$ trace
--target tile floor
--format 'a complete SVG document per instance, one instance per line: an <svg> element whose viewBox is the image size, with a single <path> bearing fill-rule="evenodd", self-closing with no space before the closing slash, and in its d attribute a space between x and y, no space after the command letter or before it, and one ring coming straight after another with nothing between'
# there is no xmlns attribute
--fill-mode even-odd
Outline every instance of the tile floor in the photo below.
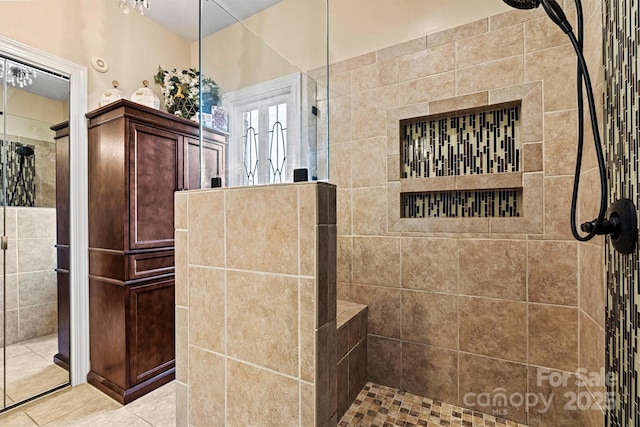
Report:
<svg viewBox="0 0 640 427"><path fill-rule="evenodd" d="M25 427L45 426L50 427L148 427L152 426L161 427L175 427L175 384L171 382L125 406L121 405L93 387L86 384L56 392L50 395L4 414L0 414L0 426Z"/></svg>
<svg viewBox="0 0 640 427"><path fill-rule="evenodd" d="M491 416L402 391L368 382L361 391L356 399L340 421L337 427L390 427L395 426L412 427L416 426L439 427L444 426L459 427L526 427L525 425Z"/></svg>
<svg viewBox="0 0 640 427"><path fill-rule="evenodd" d="M151 427L175 427L175 386L172 382L125 406L119 404L88 384L63 390L4 414L0 414L0 426L33 427L37 426L56 427ZM339 423L337 427L391 427L395 426L412 427L416 426L439 427L527 427L522 424L504 420L419 396L368 382Z"/></svg>
<svg viewBox="0 0 640 427"><path fill-rule="evenodd" d="M57 334L46 336L10 345L6 349L6 401L8 406L14 402L21 401L38 394L44 390L52 389L68 382L68 372L53 363L53 357L57 352ZM4 354L0 350L0 377L1 378ZM0 394L2 390L2 382L0 378ZM3 401L0 397L0 407Z"/></svg>

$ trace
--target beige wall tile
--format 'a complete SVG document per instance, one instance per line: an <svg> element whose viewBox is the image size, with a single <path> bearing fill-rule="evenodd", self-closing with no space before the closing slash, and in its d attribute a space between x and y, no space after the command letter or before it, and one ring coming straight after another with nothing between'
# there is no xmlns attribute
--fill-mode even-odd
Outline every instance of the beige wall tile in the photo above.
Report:
<svg viewBox="0 0 640 427"><path fill-rule="evenodd" d="M55 238L28 238L17 240L17 272L22 273L40 271L47 269L51 269L55 268L56 262ZM10 268L7 265L7 273L13 273Z"/></svg>
<svg viewBox="0 0 640 427"><path fill-rule="evenodd" d="M177 230L175 233L175 277L175 305L186 306L188 305L188 294L189 290L188 283L188 235L189 235L188 231Z"/></svg>
<svg viewBox="0 0 640 427"><path fill-rule="evenodd" d="M175 312L175 356L176 380L186 384L188 380L189 342L189 310L181 307L176 307Z"/></svg>
<svg viewBox="0 0 640 427"><path fill-rule="evenodd" d="M348 141L352 140L352 123L351 100L350 95L345 95L347 96L331 97L329 105L329 111L331 131L331 135L330 139L332 144L339 142ZM332 159L336 158L332 155Z"/></svg>
<svg viewBox="0 0 640 427"><path fill-rule="evenodd" d="M514 10L493 16L489 18L489 27L491 31L497 30L497 29L509 26L520 24L538 17L546 16L543 8L539 7L538 8L526 10Z"/></svg>
<svg viewBox="0 0 640 427"><path fill-rule="evenodd" d="M357 303L367 305L369 309L368 314L368 333L378 335L389 337L400 338L401 320L401 293L400 289L384 287L353 284L345 284L339 288L338 298Z"/></svg>
<svg viewBox="0 0 640 427"><path fill-rule="evenodd" d="M534 394L540 398L537 404L531 407L528 414L528 423L530 427L540 427L550 425L568 427L583 427L579 419L580 415L578 410L567 410L573 405L578 405L573 398L578 395L579 389L577 385L578 379L572 375L565 372L557 371L553 371L546 368L537 368L530 365L529 370L528 389L530 393ZM562 378L563 375L566 380L556 382L556 378ZM544 402L549 402L548 407ZM549 377L554 379L550 381Z"/></svg>
<svg viewBox="0 0 640 427"><path fill-rule="evenodd" d="M226 249L227 266L233 268L276 273L298 274L298 209L297 186L293 185L280 186L245 188L226 192L226 209L228 213L226 220ZM247 253L263 254L260 256L246 256ZM269 212L278 212L278 215L263 215Z"/></svg>
<svg viewBox="0 0 640 427"><path fill-rule="evenodd" d="M493 89L489 93L490 104L494 104L517 101L523 99L535 89L541 86L541 82L530 82L532 83L527 83Z"/></svg>
<svg viewBox="0 0 640 427"><path fill-rule="evenodd" d="M56 210L48 208L17 208L17 236L19 239L28 238L56 238Z"/></svg>
<svg viewBox="0 0 640 427"><path fill-rule="evenodd" d="M455 58L456 60L455 50L453 45L445 45L441 46L429 48L413 53L399 57L399 81L411 80L453 70L455 67Z"/></svg>
<svg viewBox="0 0 640 427"><path fill-rule="evenodd" d="M188 427L188 411L189 389L187 385L176 381L175 385L176 389L176 399L175 403L176 407L176 427Z"/></svg>
<svg viewBox="0 0 640 427"><path fill-rule="evenodd" d="M600 374L601 371L606 368L605 363L605 351L607 344L605 334L605 330L592 319L582 311L580 311L579 352L579 368L583 369L586 377L586 381L592 393L602 393L606 392L604 384L590 384L588 380L591 374Z"/></svg>
<svg viewBox="0 0 640 427"><path fill-rule="evenodd" d="M488 19L482 19L450 29L435 33L427 36L427 47L433 47L452 42L479 34L483 33L488 31Z"/></svg>
<svg viewBox="0 0 640 427"><path fill-rule="evenodd" d="M365 140L355 141L351 142L351 178L353 187L365 187L385 185L386 181L387 142L386 137L380 137Z"/></svg>
<svg viewBox="0 0 640 427"><path fill-rule="evenodd" d="M479 35L462 39L456 42L456 68L463 68L479 64L523 54L524 50L524 30L522 26L512 26Z"/></svg>
<svg viewBox="0 0 640 427"><path fill-rule="evenodd" d="M548 49L543 51L531 53L525 55L525 77L527 82L544 80L544 111L546 112L570 109L576 108L576 81L575 77L576 61L574 52L572 46L562 46L554 48Z"/></svg>
<svg viewBox="0 0 640 427"><path fill-rule="evenodd" d="M387 204L386 206L387 191L386 187L380 187L362 188L352 190L353 210L353 233L360 236L369 235L377 236L384 235L387 230Z"/></svg>
<svg viewBox="0 0 640 427"><path fill-rule="evenodd" d="M348 396L350 401L353 402L357 397L361 390L367 382L368 375L367 358L367 340L366 338L358 343L351 351L348 357L349 365L349 389Z"/></svg>
<svg viewBox="0 0 640 427"><path fill-rule="evenodd" d="M455 73L451 71L414 80L403 82L398 85L399 95L399 100L401 105L417 104L422 102L448 98L455 96Z"/></svg>
<svg viewBox="0 0 640 427"><path fill-rule="evenodd" d="M227 427L261 426L270 427L283 427L283 420L286 420L286 425L299 426L299 386L298 381L231 360L227 361ZM255 387L255 384L261 384L261 387ZM211 425L204 422L202 425Z"/></svg>
<svg viewBox="0 0 640 427"><path fill-rule="evenodd" d="M17 275L18 281L18 292L19 306L23 307L53 302L57 302L57 278L55 270L26 273L21 273ZM12 299L10 292L7 292L7 301L9 304ZM9 308L16 308L12 307L8 304Z"/></svg>
<svg viewBox="0 0 640 427"><path fill-rule="evenodd" d="M573 184L573 176L563 176L561 177L548 177L544 179L544 216L545 238L557 240L573 240L570 225L570 217L571 195Z"/></svg>
<svg viewBox="0 0 640 427"><path fill-rule="evenodd" d="M577 306L577 282L578 276L577 243L569 242L558 242L528 241L528 291L529 301L554 304Z"/></svg>
<svg viewBox="0 0 640 427"><path fill-rule="evenodd" d="M336 196L337 196L337 231L339 236L352 235L352 191L349 189L342 189L338 188Z"/></svg>
<svg viewBox="0 0 640 427"><path fill-rule="evenodd" d="M316 237L316 225L330 220L335 223L335 216L336 212L335 199L329 200L329 188L321 187L314 185L303 184L298 186L298 220L299 234L298 238L299 252L299 275L312 276L316 273L316 260L317 256ZM329 212L331 212L331 218L329 218Z"/></svg>
<svg viewBox="0 0 640 427"><path fill-rule="evenodd" d="M57 303L53 302L20 308L18 311L19 320L18 321L18 332L19 340L23 341L52 334L56 332L57 328Z"/></svg>
<svg viewBox="0 0 640 427"><path fill-rule="evenodd" d="M604 327L605 317L606 291L606 284L603 273L603 268L605 261L602 246L591 244L581 244L579 247L580 289L579 293L580 299L579 304L580 308L602 327Z"/></svg>
<svg viewBox="0 0 640 427"><path fill-rule="evenodd" d="M330 83L330 96L331 98L343 96L349 96L351 92L351 71L347 70L342 72L331 72L329 81ZM322 91L318 91L319 94Z"/></svg>
<svg viewBox="0 0 640 427"><path fill-rule="evenodd" d="M186 229L188 222L188 193L182 192L174 192L174 225L175 229Z"/></svg>
<svg viewBox="0 0 640 427"><path fill-rule="evenodd" d="M460 350L483 355L521 362L527 362L527 348L526 344L527 326L526 303L518 302L471 297L461 297L459 302L460 308L459 316L460 328Z"/></svg>
<svg viewBox="0 0 640 427"><path fill-rule="evenodd" d="M189 349L189 424L194 426L215 425L224 425L225 419L225 358L192 346ZM227 404L232 404L231 400Z"/></svg>
<svg viewBox="0 0 640 427"><path fill-rule="evenodd" d="M454 112L458 110L487 106L489 103L489 92L485 91L467 95L460 96L442 100L434 101L429 103L429 114L437 114L450 112Z"/></svg>
<svg viewBox="0 0 640 427"><path fill-rule="evenodd" d="M458 402L458 352L451 350L406 342L402 342L402 389L415 394L444 402Z"/></svg>
<svg viewBox="0 0 640 427"><path fill-rule="evenodd" d="M352 238L344 236L337 236L337 282L350 282L351 280L352 249Z"/></svg>
<svg viewBox="0 0 640 427"><path fill-rule="evenodd" d="M298 375L298 280L294 277L290 277L231 271L227 271L227 350L229 355L290 375Z"/></svg>
<svg viewBox="0 0 640 427"><path fill-rule="evenodd" d="M387 60L377 62L373 64L355 69L356 70L351 71L351 91L359 91L397 83L399 78L398 67L398 61L395 57Z"/></svg>
<svg viewBox="0 0 640 427"><path fill-rule="evenodd" d="M458 295L441 294L428 292L402 290L402 340L421 343L454 349L458 348Z"/></svg>
<svg viewBox="0 0 640 427"><path fill-rule="evenodd" d="M580 426L599 427L605 425L605 416L604 411L600 408L594 408L594 409L579 411L580 422ZM595 397L592 401L596 401Z"/></svg>
<svg viewBox="0 0 640 427"><path fill-rule="evenodd" d="M502 389L507 396L517 393L525 395L527 388L527 368L525 364L510 362L460 352L459 371L459 384L460 390L459 405L479 412L490 413L494 410L507 410L503 417L522 423L526 423L526 415L524 406L515 406L511 405L503 406L493 405L485 406L483 400L477 400L477 394L486 393L492 394L497 389Z"/></svg>
<svg viewBox="0 0 640 427"><path fill-rule="evenodd" d="M535 172L543 170L543 156L542 143L531 143L527 144L523 144L522 149L523 164L523 168L524 172Z"/></svg>
<svg viewBox="0 0 640 427"><path fill-rule="evenodd" d="M524 300L526 296L526 263L526 245L525 241L495 240L459 240L459 262L460 268L459 285L461 294L517 300Z"/></svg>
<svg viewBox="0 0 640 427"><path fill-rule="evenodd" d="M369 380L375 383L382 384L390 387L399 388L403 385L401 383L402 373L402 359L401 355L402 349L400 340L390 339L378 336L368 335L368 366Z"/></svg>
<svg viewBox="0 0 640 427"><path fill-rule="evenodd" d="M543 136L544 123L543 122L543 92L541 83L536 83L534 87L522 98L521 119L520 131L521 133L521 138L523 142L537 142L542 140Z"/></svg>
<svg viewBox="0 0 640 427"><path fill-rule="evenodd" d="M387 156L387 181L398 181L400 178L400 167L399 169L400 161L400 156L396 155L394 156Z"/></svg>
<svg viewBox="0 0 640 427"><path fill-rule="evenodd" d="M335 185L340 189L347 189L351 187L351 168L352 170L351 162L352 142L345 142L341 143L331 144L330 179L331 183Z"/></svg>
<svg viewBox="0 0 640 427"><path fill-rule="evenodd" d="M188 337L190 345L195 345L207 350L223 353L225 349L225 271L220 269L196 267L191 266L189 270L189 333Z"/></svg>
<svg viewBox="0 0 640 427"><path fill-rule="evenodd" d="M577 216L578 224L589 221L592 221L597 218L600 207L601 197L600 174L599 169L595 168L582 173L580 177L580 186L578 196L578 214ZM602 243L603 238L596 236L595 241Z"/></svg>
<svg viewBox="0 0 640 427"><path fill-rule="evenodd" d="M353 242L353 263L352 267L353 281L361 284L380 285L386 286L399 287L401 283L400 276L400 238L368 237L354 237Z"/></svg>
<svg viewBox="0 0 640 427"><path fill-rule="evenodd" d="M522 56L516 56L491 62L468 67L457 71L457 95L483 91L508 86L524 83L524 65Z"/></svg>
<svg viewBox="0 0 640 427"><path fill-rule="evenodd" d="M317 226L318 244L318 269L316 277L316 283L318 299L317 300L317 324L322 325L336 318L336 261L337 243L336 226Z"/></svg>
<svg viewBox="0 0 640 427"><path fill-rule="evenodd" d="M317 333L315 386L316 392L316 415L317 425L327 425L326 423L337 410L337 355L336 350L337 340L336 321L331 321L318 329Z"/></svg>
<svg viewBox="0 0 640 427"><path fill-rule="evenodd" d="M351 131L354 139L361 139L377 137L381 137L385 135L386 131L386 113L384 109L379 106L367 104L368 103L357 103L354 100L352 112L352 126Z"/></svg>
<svg viewBox="0 0 640 427"><path fill-rule="evenodd" d="M433 233L485 233L489 232L489 226L490 222L489 218L428 218L428 231ZM416 230L409 229L401 231L427 231L418 229ZM414 221L424 222L423 218ZM405 219L406 221L410 219Z"/></svg>
<svg viewBox="0 0 640 427"><path fill-rule="evenodd" d="M529 363L542 366L573 372L577 369L578 359L578 313L577 308L555 306L539 304L529 304L528 312L529 320Z"/></svg>
<svg viewBox="0 0 640 427"><path fill-rule="evenodd" d="M308 279L300 279L299 304L300 309L299 314L299 346L300 350L299 354L300 378L309 382L313 382L315 378L315 373L314 369L315 363L316 318L316 296L315 281Z"/></svg>
<svg viewBox="0 0 640 427"><path fill-rule="evenodd" d="M561 175L574 175L575 169L576 151L575 147L577 139L577 110L567 110L544 114L544 132L545 172L546 176Z"/></svg>
<svg viewBox="0 0 640 427"><path fill-rule="evenodd" d="M539 18L524 23L526 45L524 51L529 52L538 51L568 44L570 44L570 39L553 21L546 16ZM572 26L576 24L575 13L568 13L567 16Z"/></svg>
<svg viewBox="0 0 640 427"><path fill-rule="evenodd" d="M332 64L330 66L330 73L335 73L352 70L361 67L375 63L376 59L376 52L371 52L365 54Z"/></svg>
<svg viewBox="0 0 640 427"><path fill-rule="evenodd" d="M225 261L224 241L225 235L225 193L221 191L195 192L189 195L188 204L189 219L188 260L190 264L206 266L225 267Z"/></svg>
<svg viewBox="0 0 640 427"><path fill-rule="evenodd" d="M300 404L301 408L300 413L300 426L315 426L315 394L314 385L303 382L300 382L300 397L301 399Z"/></svg>
<svg viewBox="0 0 640 427"><path fill-rule="evenodd" d="M458 289L458 247L457 240L451 239L402 238L402 288L456 293Z"/></svg>
<svg viewBox="0 0 640 427"><path fill-rule="evenodd" d="M411 54L422 50L426 48L426 41L427 37L423 36L406 42L395 45L376 51L376 55L377 61L383 61L387 60L401 56Z"/></svg>

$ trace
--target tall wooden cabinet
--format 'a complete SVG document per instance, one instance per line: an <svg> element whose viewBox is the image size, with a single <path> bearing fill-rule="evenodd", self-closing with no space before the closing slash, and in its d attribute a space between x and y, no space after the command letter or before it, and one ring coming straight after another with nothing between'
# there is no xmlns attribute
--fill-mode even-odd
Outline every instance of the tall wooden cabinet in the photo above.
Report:
<svg viewBox="0 0 640 427"><path fill-rule="evenodd" d="M89 295L91 370L87 378L90 383L120 402L125 404L175 378L174 343L174 191L199 188L199 129L196 123L125 100L121 100L88 113L89 195ZM225 139L223 135L205 130L203 147L204 168L214 175L224 175ZM211 183L207 175L204 183Z"/></svg>

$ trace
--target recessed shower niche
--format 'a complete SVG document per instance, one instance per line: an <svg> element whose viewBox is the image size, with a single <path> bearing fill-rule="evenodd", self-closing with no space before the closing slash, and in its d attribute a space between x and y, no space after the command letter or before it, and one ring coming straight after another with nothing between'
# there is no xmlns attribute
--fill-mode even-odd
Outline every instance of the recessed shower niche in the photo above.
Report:
<svg viewBox="0 0 640 427"><path fill-rule="evenodd" d="M515 102L475 109L400 120L401 218L416 218L439 217L448 218L471 217L520 217L522 209L522 170L521 141L519 135L521 102Z"/></svg>

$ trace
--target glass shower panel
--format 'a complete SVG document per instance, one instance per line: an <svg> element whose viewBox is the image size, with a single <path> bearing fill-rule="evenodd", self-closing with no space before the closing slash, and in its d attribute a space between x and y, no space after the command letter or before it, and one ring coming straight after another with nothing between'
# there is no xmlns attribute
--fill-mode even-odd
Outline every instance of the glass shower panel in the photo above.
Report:
<svg viewBox="0 0 640 427"><path fill-rule="evenodd" d="M222 181L224 186L259 185L292 182L295 169L307 169L309 180L328 180L328 157L327 49L327 0L311 0L303 2L275 0L265 2L262 10L248 12L242 3L230 0L201 0L202 16L201 41L200 45L202 78L214 81L221 93L217 105L206 105L202 110L202 127L225 137L227 162ZM203 176L202 183L213 177ZM211 170L204 164L201 171Z"/></svg>
<svg viewBox="0 0 640 427"><path fill-rule="evenodd" d="M9 403L5 391L6 387L5 370L7 333L5 320L7 309L11 304L7 297L6 267L6 251L1 251L2 257L0 264L1 277L0 300L0 378L0 410L5 409ZM6 59L0 57L0 142L3 148L0 152L0 167L5 170L6 157L4 147L6 138L5 131L6 117L5 113L6 93L6 81L4 78L4 71L6 68ZM1 227L1 234L6 237L6 209L4 201L6 200L5 179L4 174L0 174L2 184L0 198L2 205L2 209L0 213Z"/></svg>
<svg viewBox="0 0 640 427"><path fill-rule="evenodd" d="M69 80L7 58L4 62L3 144L2 158L4 230L8 240L8 248L4 253L4 302L3 319L4 367L3 378L5 405L10 406L69 383L69 371L54 362L59 352L58 339L59 321L56 246L57 221L56 214L57 159L56 152L56 129L69 118Z"/></svg>

